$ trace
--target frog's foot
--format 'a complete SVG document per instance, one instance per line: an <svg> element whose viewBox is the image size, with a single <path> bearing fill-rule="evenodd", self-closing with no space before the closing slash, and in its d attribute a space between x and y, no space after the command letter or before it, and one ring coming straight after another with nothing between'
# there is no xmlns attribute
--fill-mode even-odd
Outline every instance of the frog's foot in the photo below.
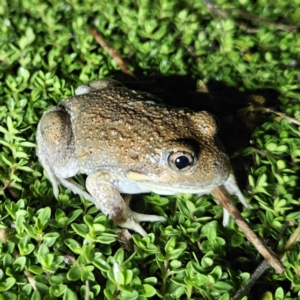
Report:
<svg viewBox="0 0 300 300"><path fill-rule="evenodd" d="M135 219L139 221L140 222L161 222L166 221L166 218L161 216L155 215L142 214L140 213L132 212L134 215Z"/></svg>
<svg viewBox="0 0 300 300"><path fill-rule="evenodd" d="M166 218L161 216L153 215L143 214L131 211L131 212L134 216L135 219L139 222L155 222L166 221ZM129 206L130 201L132 196L131 194L123 194L123 198L126 204Z"/></svg>
<svg viewBox="0 0 300 300"><path fill-rule="evenodd" d="M126 228L134 231L138 233L142 236L144 237L147 236L147 233L137 221L133 218L131 219L130 219L125 220L127 221L119 222L115 220L114 221L115 224L123 228Z"/></svg>
<svg viewBox="0 0 300 300"><path fill-rule="evenodd" d="M237 196L239 200L243 205L244 207L249 208L249 206L246 200L240 190L236 182L236 180L234 174L231 172L229 177L225 183L223 185L228 193L233 196ZM223 212L223 225L226 226L228 225L230 218L230 216L227 210L224 207Z"/></svg>
<svg viewBox="0 0 300 300"><path fill-rule="evenodd" d="M225 228L229 223L230 219L230 215L228 211L224 208L223 209L223 219L222 223Z"/></svg>
<svg viewBox="0 0 300 300"><path fill-rule="evenodd" d="M114 220L115 223L121 227L127 228L133 230L137 232L143 236L147 235L146 231L142 228L139 222L155 222L166 221L166 218L161 216L153 215L142 214L131 211L130 210L130 215L131 217L124 221L122 221Z"/></svg>
<svg viewBox="0 0 300 300"><path fill-rule="evenodd" d="M125 228L131 229L139 233L143 236L146 236L147 234L138 222L142 221L147 221L154 222L159 221L163 221L166 219L163 217L152 215L147 215L136 213L131 210L128 205L129 197L127 196L125 202L124 200L113 184L117 179L115 173L105 170L98 170L88 176L86 180L86 185L87 189L92 196L93 200L92 200L96 207L102 211L106 215L113 220L115 224Z"/></svg>
<svg viewBox="0 0 300 300"><path fill-rule="evenodd" d="M226 182L223 184L228 193L233 196L237 196L239 200L243 205L244 207L249 208L249 206L246 200L240 190L237 184L235 177L233 173L230 173L230 175Z"/></svg>

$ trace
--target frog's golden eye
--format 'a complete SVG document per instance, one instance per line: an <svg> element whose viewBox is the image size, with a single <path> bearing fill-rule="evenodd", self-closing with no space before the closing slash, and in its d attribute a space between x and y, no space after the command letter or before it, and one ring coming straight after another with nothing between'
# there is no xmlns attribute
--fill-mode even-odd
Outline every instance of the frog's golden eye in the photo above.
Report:
<svg viewBox="0 0 300 300"><path fill-rule="evenodd" d="M172 170L179 171L188 169L195 164L197 158L190 153L183 151L178 151L176 152L171 152L168 157L168 163Z"/></svg>

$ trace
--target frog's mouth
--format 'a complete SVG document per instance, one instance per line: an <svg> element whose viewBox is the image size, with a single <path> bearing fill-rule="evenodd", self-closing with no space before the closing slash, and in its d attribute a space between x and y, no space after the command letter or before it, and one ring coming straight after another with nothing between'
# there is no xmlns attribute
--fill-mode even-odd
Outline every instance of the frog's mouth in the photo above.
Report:
<svg viewBox="0 0 300 300"><path fill-rule="evenodd" d="M165 172L157 176L151 176L141 173L134 171L129 171L126 175L128 179L139 185L144 187L150 190L155 193L163 195L172 195L180 193L204 194L209 193L216 187L221 185L225 183L230 173L219 174L212 180L203 179L199 180L193 176L189 176L189 180L183 181L181 176L177 178L176 177L172 178L169 173Z"/></svg>

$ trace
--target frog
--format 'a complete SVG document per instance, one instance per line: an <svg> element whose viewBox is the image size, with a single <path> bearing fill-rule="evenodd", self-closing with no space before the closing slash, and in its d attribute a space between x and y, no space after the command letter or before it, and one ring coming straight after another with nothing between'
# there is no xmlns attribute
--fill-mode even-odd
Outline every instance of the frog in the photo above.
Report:
<svg viewBox="0 0 300 300"><path fill-rule="evenodd" d="M75 95L62 100L59 104L45 111L38 124L36 136L36 153L53 187L54 197L59 198L59 184L90 201L118 226L132 230L143 236L147 235L140 222L165 222L167 217L134 212L129 205L130 199L133 194L155 193L161 195L173 195L184 193L202 195L211 193L214 188L224 186L230 195L235 195L244 206L248 205L235 180L228 155L217 135L217 119L207 111L194 111L187 108L174 107L167 105L155 96L144 92L128 89L118 82L108 79L101 79L78 87L75 91ZM74 178L78 174L86 174L85 187L81 186ZM223 222L225 226L228 222L229 216L225 209Z"/></svg>

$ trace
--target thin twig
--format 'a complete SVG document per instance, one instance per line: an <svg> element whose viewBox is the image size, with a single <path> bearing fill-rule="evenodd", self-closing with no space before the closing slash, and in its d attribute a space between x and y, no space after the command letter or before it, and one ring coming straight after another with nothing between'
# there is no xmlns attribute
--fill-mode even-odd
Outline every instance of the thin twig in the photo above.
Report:
<svg viewBox="0 0 300 300"><path fill-rule="evenodd" d="M283 273L285 269L283 265L279 260L275 254L270 251L258 237L250 228L239 212L232 203L229 198L227 192L223 186L221 186L214 189L213 193L217 198L220 202L223 207L227 210L238 226L242 231L246 237L253 245L258 251L269 263L279 274Z"/></svg>
<svg viewBox="0 0 300 300"><path fill-rule="evenodd" d="M300 237L300 225L299 225L294 232L290 237L286 244L285 244L284 248L284 252L290 251L293 246L299 241ZM283 259L285 259L284 255L282 258Z"/></svg>
<svg viewBox="0 0 300 300"><path fill-rule="evenodd" d="M272 26L280 30L292 32L296 32L299 28L300 27L295 25L291 25L280 23L276 23L264 18L259 17L255 15L249 13L240 9L234 9L236 8L232 9L232 10L240 15L245 19L252 21L254 21L268 25Z"/></svg>
<svg viewBox="0 0 300 300"><path fill-rule="evenodd" d="M273 113L279 116L283 119L285 119L291 122L292 123L293 123L300 126L300 121L299 121L294 118L290 117L285 114L281 112L275 111L269 108L268 111L269 112Z"/></svg>
<svg viewBox="0 0 300 300"><path fill-rule="evenodd" d="M297 32L295 31L299 30L299 26L280 23L276 23L264 18L259 17L255 15L249 13L243 10L235 8L223 10L218 7L213 1L214 0L203 0L203 2L206 6L212 16L215 17L217 16L225 19L230 18L230 16L229 12L234 12L238 14L247 20L256 22L261 23L272 26L280 30L292 32ZM243 24L237 23L243 31L245 29L245 25ZM249 33L250 32L254 31L254 28L251 28L251 30L247 29Z"/></svg>
<svg viewBox="0 0 300 300"><path fill-rule="evenodd" d="M103 36L98 32L94 29L90 28L92 29L89 29L89 33L93 36L97 43L114 59L120 68L122 72L136 79L135 75L131 72L127 65L124 61L120 56L117 51L108 44Z"/></svg>
<svg viewBox="0 0 300 300"><path fill-rule="evenodd" d="M266 259L256 268L256 269L251 276L240 288L231 300L241 300L244 296L248 295L247 294L255 283L260 277L270 266ZM281 257L280 261L284 261L286 256L285 255L286 252L291 250L292 247L299 241L300 237L300 225L299 225L291 236L287 242L284 247L284 252L282 256ZM285 229L289 225L285 224ZM281 235L281 233L278 238L278 240L280 239Z"/></svg>
<svg viewBox="0 0 300 300"><path fill-rule="evenodd" d="M258 148L252 147L251 146L252 152L252 153L256 153L264 157L271 157L277 160L279 160L282 158L278 155L275 155L265 151L257 149ZM293 162L287 161L287 165L291 166L295 166L299 164Z"/></svg>
<svg viewBox="0 0 300 300"><path fill-rule="evenodd" d="M231 299L232 300L240 300L245 296L246 296L252 287L266 270L267 270L271 267L268 261L267 260L263 260L261 264L257 267L251 276L240 288L237 292Z"/></svg>
<svg viewBox="0 0 300 300"><path fill-rule="evenodd" d="M249 106L249 107L245 109L248 111L260 112L264 114L267 113L272 113L278 116L283 119L285 119L292 123L300 126L300 121L285 114L281 112L276 111L273 109L268 107L258 106L260 107L253 106Z"/></svg>
<svg viewBox="0 0 300 300"><path fill-rule="evenodd" d="M245 32L251 34L257 33L259 30L259 28L256 28L248 26L248 25L241 22L237 23L240 29Z"/></svg>

